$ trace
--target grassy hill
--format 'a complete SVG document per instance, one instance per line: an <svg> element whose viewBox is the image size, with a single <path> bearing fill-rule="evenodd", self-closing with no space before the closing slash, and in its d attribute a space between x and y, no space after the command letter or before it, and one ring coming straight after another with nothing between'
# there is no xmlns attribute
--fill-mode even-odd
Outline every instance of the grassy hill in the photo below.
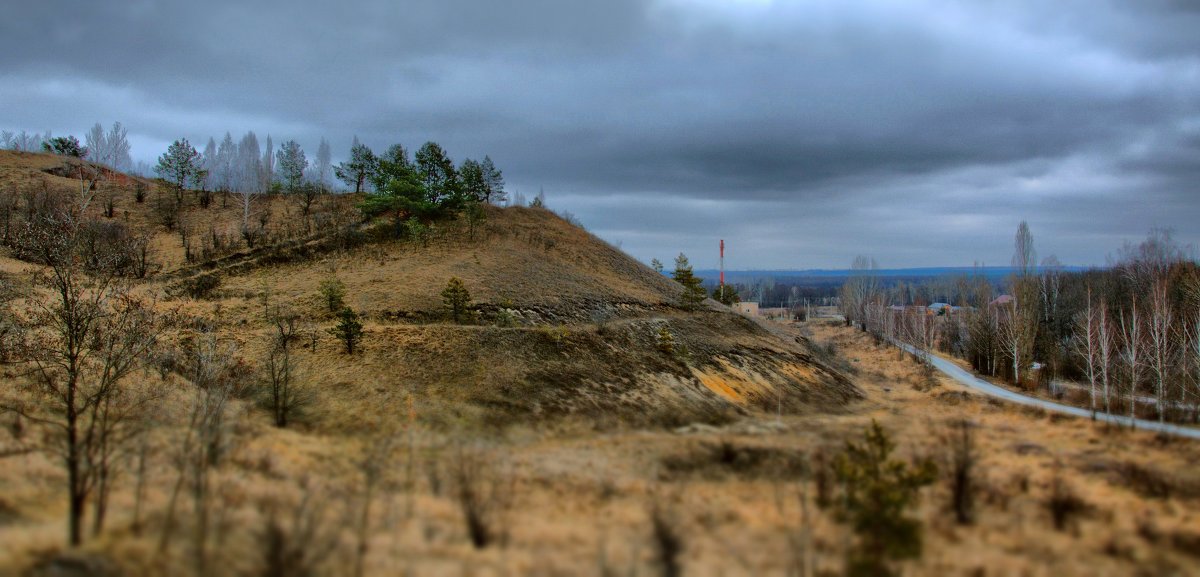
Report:
<svg viewBox="0 0 1200 577"><path fill-rule="evenodd" d="M686 312L676 307L680 286L546 209L488 207L486 221L473 232L464 220L435 221L424 238L397 240L389 222L361 222L355 214L353 195L327 196L306 216L286 196L258 196L252 201L250 222L264 230L253 248L237 235L242 223L241 197L218 193L205 208L189 192L170 232L155 217L161 200L174 194L161 185L109 173L99 183L89 210L97 220L125 222L132 232L148 235L155 271L139 283L139 291L167 296L160 305L213 328L221 340L236 344L239 356L251 363L261 360L269 333L263 307L283 307L299 317L310 339L297 361L315 398L305 420L317 429L352 427L366 416L391 414L412 394L428 409L422 417L438 422L471 421L502 422L515 417L582 415L642 423L682 424L695 420L723 420L758 408L833 411L858 396L855 386L812 354L804 343L779 337L710 300L700 311ZM18 203L29 192L61 190L68 200L81 189L70 163L52 155L0 152L0 183ZM365 317L363 352L346 356L326 330L335 322L320 296L320 283L335 278L345 286L345 303ZM445 321L440 292L452 276L462 279L473 297L475 320L462 326ZM673 355L659 351L658 338L663 326L674 335L677 350ZM138 181L151 185L138 203L133 189ZM213 287L201 295L191 288L201 277ZM114 217L104 217L104 205L111 204ZM9 255L6 269L20 269Z"/></svg>

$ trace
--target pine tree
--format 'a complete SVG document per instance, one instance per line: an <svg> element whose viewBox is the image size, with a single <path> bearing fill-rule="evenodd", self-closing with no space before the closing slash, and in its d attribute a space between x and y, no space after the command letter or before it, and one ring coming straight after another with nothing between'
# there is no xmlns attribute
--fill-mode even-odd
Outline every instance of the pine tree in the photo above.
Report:
<svg viewBox="0 0 1200 577"><path fill-rule="evenodd" d="M464 199L468 202L487 202L489 195L489 190L482 165L478 162L472 159L465 159L459 169L459 174L461 183L461 187Z"/></svg>
<svg viewBox="0 0 1200 577"><path fill-rule="evenodd" d="M292 193L297 192L304 181L304 171L309 165L304 151L296 141L289 140L282 143L276 159L279 179L282 183L286 192Z"/></svg>
<svg viewBox="0 0 1200 577"><path fill-rule="evenodd" d="M182 192L187 184L195 181L202 173L200 153L189 143L187 139L183 138L172 143L164 154L160 156L155 170L161 177L175 185L177 203L182 201Z"/></svg>
<svg viewBox="0 0 1200 577"><path fill-rule="evenodd" d="M446 312L453 319L455 323L461 323L469 317L471 304L471 297L462 280L456 277L452 277L441 294Z"/></svg>
<svg viewBox="0 0 1200 577"><path fill-rule="evenodd" d="M47 139L42 144L44 151L62 156L69 156L79 158L87 156L88 152L88 148L81 145L76 137L72 136L58 137Z"/></svg>
<svg viewBox="0 0 1200 577"><path fill-rule="evenodd" d="M378 160L369 147L358 142L356 136L352 144L350 160L340 163L334 167L334 175L347 184L354 186L354 193L362 192L363 186L372 176L378 167Z"/></svg>
<svg viewBox="0 0 1200 577"><path fill-rule="evenodd" d="M489 156L485 155L484 159L480 164L487 192L485 201L491 203L499 204L507 200L507 195L504 189L505 183L501 171L496 168L492 160Z"/></svg>
<svg viewBox="0 0 1200 577"><path fill-rule="evenodd" d="M674 280L684 286L680 298L680 307L686 310L695 310L707 297L707 293L702 285L702 279L694 276L692 268L686 256L681 252L675 260L675 269L672 276Z"/></svg>
<svg viewBox="0 0 1200 577"><path fill-rule="evenodd" d="M728 306L741 302L740 297L735 289L728 285L722 285L713 288L712 298Z"/></svg>
<svg viewBox="0 0 1200 577"><path fill-rule="evenodd" d="M845 451L836 458L834 465L835 476L842 488L842 498L836 511L839 520L849 523L859 540L848 552L846 575L879 576L893 575L891 561L919 557L922 546L921 522L905 515L908 508L918 500L920 488L932 483L936 477L936 467L928 460L913 467L902 461L889 459L895 445L877 422L873 421L860 444L847 440Z"/></svg>
<svg viewBox="0 0 1200 577"><path fill-rule="evenodd" d="M664 268L662 262L656 258L652 258L650 265L652 269L656 272L661 274Z"/></svg>
<svg viewBox="0 0 1200 577"><path fill-rule="evenodd" d="M347 306L338 313L339 323L327 331L343 342L347 354L353 354L357 344L361 341L363 334L363 327L359 315Z"/></svg>
<svg viewBox="0 0 1200 577"><path fill-rule="evenodd" d="M426 142L415 154L416 171L425 188L429 201L438 206L452 209L458 209L456 205L461 198L461 184L456 170L453 163L441 146L434 142Z"/></svg>

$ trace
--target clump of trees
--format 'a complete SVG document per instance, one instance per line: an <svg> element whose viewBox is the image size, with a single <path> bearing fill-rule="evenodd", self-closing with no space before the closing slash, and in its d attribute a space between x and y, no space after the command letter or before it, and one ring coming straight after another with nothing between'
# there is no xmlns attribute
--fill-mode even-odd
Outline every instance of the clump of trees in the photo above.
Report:
<svg viewBox="0 0 1200 577"><path fill-rule="evenodd" d="M461 212L466 214L472 226L472 235L476 225L483 220L482 205L502 201L505 197L503 176L487 156L481 163L468 158L457 168L441 146L434 142L425 142L411 158L403 145L394 144L378 157L365 145L355 144L351 159L335 168L335 173L345 182L361 190L365 181L371 184L373 189L359 206L365 215L371 217L388 215L392 218L397 235L405 234L411 228L406 224L414 221L423 225Z"/></svg>

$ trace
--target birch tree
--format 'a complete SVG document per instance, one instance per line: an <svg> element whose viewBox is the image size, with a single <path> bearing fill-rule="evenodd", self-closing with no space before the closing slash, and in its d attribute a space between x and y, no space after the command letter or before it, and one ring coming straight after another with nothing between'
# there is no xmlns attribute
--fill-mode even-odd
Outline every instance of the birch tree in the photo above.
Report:
<svg viewBox="0 0 1200 577"><path fill-rule="evenodd" d="M254 132L250 131L245 134L240 141L237 148L237 157L234 163L233 180L238 182L237 192L242 210L241 233L248 246L252 248L257 237L256 231L250 226L250 219L253 201L261 190L262 180L262 166L260 156L260 150L257 138Z"/></svg>
<svg viewBox="0 0 1200 577"><path fill-rule="evenodd" d="M1132 418L1136 416L1137 391L1141 381L1141 376L1145 361L1143 353L1145 346L1145 339L1142 321L1139 316L1136 297L1134 297L1128 315L1123 313L1119 316L1121 344L1119 355L1126 370L1126 391L1129 403L1129 416Z"/></svg>
<svg viewBox="0 0 1200 577"><path fill-rule="evenodd" d="M1113 324L1109 316L1108 304L1105 298L1101 296L1097 310L1097 345L1100 380L1102 388L1105 408L1105 412L1111 414L1112 378L1111 374L1114 367L1114 358L1117 353L1116 348L1114 329Z"/></svg>
<svg viewBox="0 0 1200 577"><path fill-rule="evenodd" d="M1150 367L1155 378L1155 395L1160 423L1165 421L1165 415L1169 406L1167 381L1174 362L1177 345L1173 323L1173 312L1166 278L1159 278L1154 284L1151 292L1148 341Z"/></svg>
<svg viewBox="0 0 1200 577"><path fill-rule="evenodd" d="M1087 306L1076 318L1075 336L1074 341L1076 352L1084 361L1084 366L1090 389L1090 406L1093 414L1096 410L1096 395L1099 367L1099 316L1093 301L1091 287L1087 288Z"/></svg>

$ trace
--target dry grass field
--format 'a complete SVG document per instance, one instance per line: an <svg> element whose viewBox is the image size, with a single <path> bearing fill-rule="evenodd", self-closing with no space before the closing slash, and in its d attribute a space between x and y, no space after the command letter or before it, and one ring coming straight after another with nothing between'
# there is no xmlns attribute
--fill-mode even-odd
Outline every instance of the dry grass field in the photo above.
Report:
<svg viewBox="0 0 1200 577"><path fill-rule="evenodd" d="M129 385L156 391L148 432L122 458L114 480L106 529L79 548L65 548L65 475L61 462L38 450L0 458L0 576L119 575L839 575L856 536L838 517L831 463L875 421L896 441L898 459L936 463L940 471L910 514L924 527L922 555L896 566L908 575L1200 575L1200 445L1015 408L976 396L861 333L823 321L791 326L751 321L710 302L697 312L676 307L678 286L547 210L489 209L486 225L471 238L462 222L443 222L424 240L394 240L367 225L353 244L327 243L328 228L352 213L354 197L327 197L307 219L284 197L256 199L277 242L254 248L234 244L215 258L187 263L179 233L162 229L123 184L112 191L118 215L152 236L159 270L133 287L173 321L161 341L175 355L208 336L244 380L217 429L218 458L195 478L187 457L197 393L184 362L160 363L132 374ZM276 428L260 402L270 314L297 313L301 338L294 353L295 381L307 399L288 428ZM62 162L50 156L0 154L0 189L21 198L28 187L77 187L79 182L42 172ZM964 421L974 438L973 522L959 524L950 505L950 460ZM364 315L362 351L347 356L327 330L335 323L320 295L320 285L334 277L345 286L345 302ZM241 208L217 198L208 209L188 204L179 220L190 230L236 231ZM443 319L440 292L451 275L463 279L475 302L476 320L458 325ZM46 431L1 414L0 448L38 445ZM37 299L26 278L37 267L2 254L0 274ZM12 362L1 367L6 394L20 394L26 367ZM219 284L204 295L189 296L179 288L202 275L216 275ZM659 347L663 327L675 337L671 353Z"/></svg>

